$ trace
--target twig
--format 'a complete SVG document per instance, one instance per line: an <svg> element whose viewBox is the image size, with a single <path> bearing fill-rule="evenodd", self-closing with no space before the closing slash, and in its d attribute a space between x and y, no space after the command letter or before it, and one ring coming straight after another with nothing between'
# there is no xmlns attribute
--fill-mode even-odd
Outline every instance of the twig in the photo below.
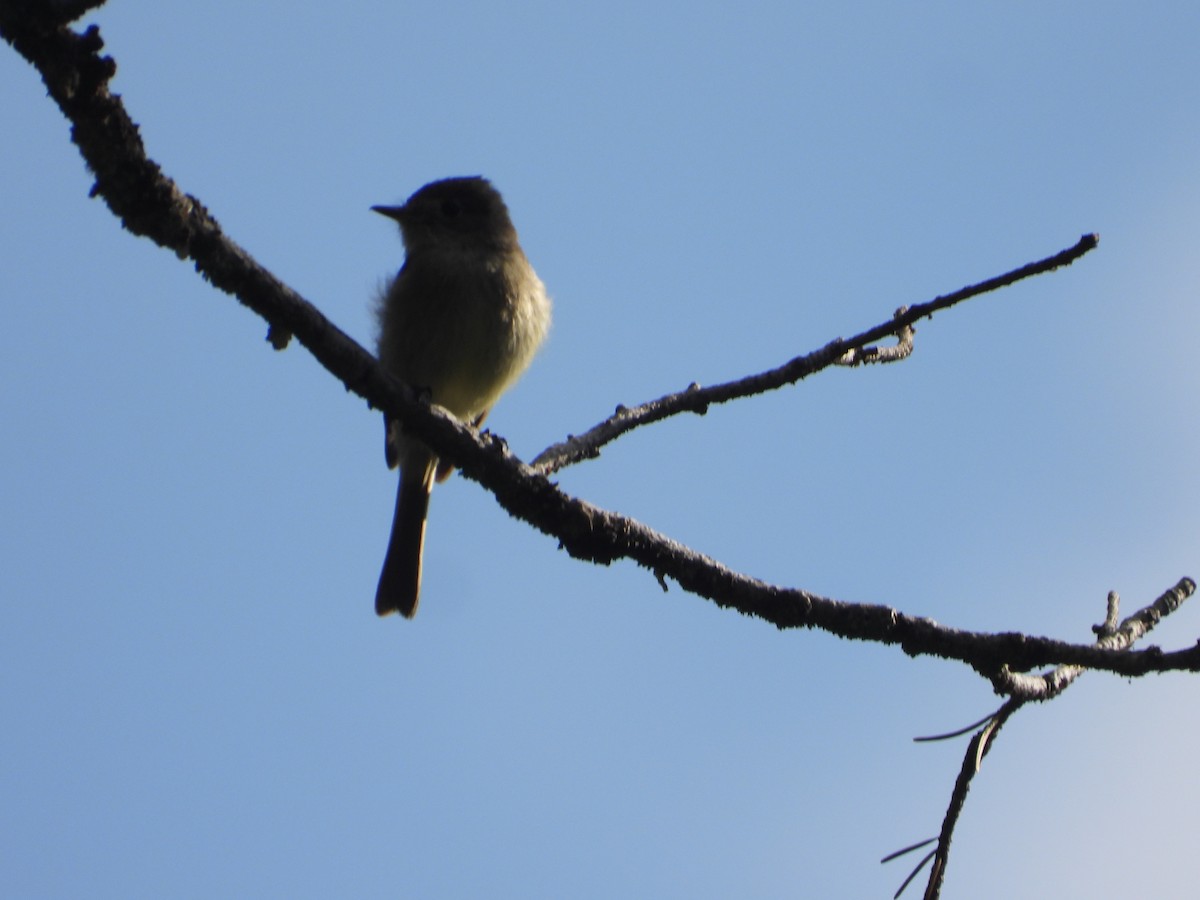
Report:
<svg viewBox="0 0 1200 900"><path fill-rule="evenodd" d="M1076 244L1053 255L915 306L899 309L890 321L874 326L847 340L839 338L806 355L797 357L774 369L705 388L693 382L685 389L633 407L618 406L614 414L579 436L570 436L563 442L551 446L538 455L531 465L541 474L551 474L569 465L598 456L601 447L633 429L685 412L705 415L709 406L781 388L795 383L832 365L849 365L869 361L866 357L887 355L882 350L867 351L869 345L890 335L902 335L900 348L911 347L911 328L920 320L971 298L1071 264L1098 245L1099 237L1094 234L1085 234Z"/></svg>
<svg viewBox="0 0 1200 900"><path fill-rule="evenodd" d="M972 781L980 769L983 758L991 748L1001 728L1014 713L1029 702L1043 702L1059 695L1087 670L1079 666L1059 666L1040 677L1010 673L994 682L998 691L1005 690L1013 694L973 737L964 757L948 806L934 855L934 862L924 897L928 900L937 900L947 864L952 836ZM1110 625L1115 619L1120 597L1111 591L1107 598L1107 611L1104 625L1093 628L1100 636L1096 642L1097 647L1113 650L1126 649L1150 631L1166 616L1179 608L1179 598L1172 592L1167 592L1114 628ZM915 870L905 883L905 887L916 874Z"/></svg>

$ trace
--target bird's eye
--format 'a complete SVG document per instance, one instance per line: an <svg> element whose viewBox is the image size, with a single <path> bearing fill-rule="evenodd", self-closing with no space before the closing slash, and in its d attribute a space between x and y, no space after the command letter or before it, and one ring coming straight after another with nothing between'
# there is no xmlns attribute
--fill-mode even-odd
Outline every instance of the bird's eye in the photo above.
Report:
<svg viewBox="0 0 1200 900"><path fill-rule="evenodd" d="M461 208L458 202L450 199L446 199L441 202L441 211L444 216L448 218L455 218L460 214Z"/></svg>

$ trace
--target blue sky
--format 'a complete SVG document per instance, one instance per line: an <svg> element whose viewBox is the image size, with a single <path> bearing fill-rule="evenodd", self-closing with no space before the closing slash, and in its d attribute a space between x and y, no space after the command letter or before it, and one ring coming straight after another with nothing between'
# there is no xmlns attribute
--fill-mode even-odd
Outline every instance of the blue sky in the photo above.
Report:
<svg viewBox="0 0 1200 900"><path fill-rule="evenodd" d="M552 339L488 423L526 458L626 404L768 368L919 302L1100 234L1100 248L1071 268L967 304L919 326L916 354L900 366L824 373L801 386L634 433L557 479L567 491L628 514L750 575L848 600L887 604L952 625L1087 640L1112 588L1132 611L1200 566L1196 422L1200 204L1200 8L1193 3L913 4L551 4L113 4L93 14L120 69L115 81L154 158L250 252L362 343L373 342L370 297L403 258L395 228L367 211L445 175L485 173L504 192L527 251L556 301ZM87 191L91 182L36 74L6 46L0 56L0 98L10 126L1 142L0 415L0 717L0 893L24 897L889 897L908 870L878 858L937 831L963 747L909 742L978 719L999 701L964 668L807 632L781 633L658 583L628 562L601 569L573 561L462 478L438 487L431 507L422 608L414 622L375 619L371 602L391 515L395 476L383 466L380 420L298 347L272 353L262 323L166 252L128 234ZM1019 715L988 758L957 833L945 896L1192 897L1198 681L1178 675L1132 681L1090 674L1058 702ZM1167 648L1193 644L1200 619L1187 605L1153 636Z"/></svg>

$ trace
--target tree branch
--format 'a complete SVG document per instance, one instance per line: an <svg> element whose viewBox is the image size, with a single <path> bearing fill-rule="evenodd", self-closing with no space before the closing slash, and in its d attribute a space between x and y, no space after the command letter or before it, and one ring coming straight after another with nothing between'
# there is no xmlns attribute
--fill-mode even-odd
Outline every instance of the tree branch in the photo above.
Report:
<svg viewBox="0 0 1200 900"><path fill-rule="evenodd" d="M670 577L690 592L784 628L817 628L838 636L897 645L910 655L932 655L964 661L991 679L1006 666L1015 671L1056 663L1082 665L1132 676L1171 668L1200 669L1200 647L1169 655L1156 652L1123 653L1013 633L989 634L957 630L880 605L841 602L805 591L771 585L738 573L636 521L565 494L539 472L515 458L498 436L480 435L442 411L424 404L380 367L374 357L331 323L318 309L273 276L227 236L198 199L183 192L147 155L136 127L107 85L116 68L112 60L99 54L103 46L97 27L78 35L49 16L27 16L16 0L0 0L0 34L40 70L49 92L72 123L72 138L97 179L91 193L102 197L127 229L192 260L202 276L270 322L271 344L282 350L292 333L324 367L373 406L401 419L409 430L491 492L509 513L557 539L572 557L605 564L627 557L650 570L661 581ZM971 297L1071 262L1095 246L1095 237L1086 235L1071 249L913 308L892 320L760 375L695 392L698 398L672 401L656 418L792 383L922 319ZM1189 578L1172 588L1179 603L1196 589Z"/></svg>
<svg viewBox="0 0 1200 900"><path fill-rule="evenodd" d="M1038 676L1012 674L1005 670L1004 676L994 681L998 690L1013 694L973 737L966 751L943 821L924 898L928 900L936 900L940 895L954 830L964 807L971 783L980 770L982 761L993 745L1003 725L1028 702L1043 702L1055 698L1068 688L1087 669L1067 664ZM1092 627L1098 636L1095 646L1111 650L1124 650L1146 635L1164 618L1179 608L1181 598L1173 591L1168 591L1119 625L1115 625L1119 600L1115 591L1108 594L1105 623Z"/></svg>
<svg viewBox="0 0 1200 900"><path fill-rule="evenodd" d="M1070 264L1098 246L1099 238L1097 234L1085 234L1072 246L1053 255L915 306L899 308L891 320L868 329L849 339L836 339L819 349L770 370L706 388L694 382L685 389L631 408L618 406L614 414L580 436L570 436L563 442L549 447L535 458L532 466L548 475L580 460L598 457L599 448L635 428L686 412L704 415L711 404L723 403L790 385L833 365L852 365L906 356L910 348L913 327L917 321L969 299ZM889 352L868 346L891 335L901 336L900 352Z"/></svg>

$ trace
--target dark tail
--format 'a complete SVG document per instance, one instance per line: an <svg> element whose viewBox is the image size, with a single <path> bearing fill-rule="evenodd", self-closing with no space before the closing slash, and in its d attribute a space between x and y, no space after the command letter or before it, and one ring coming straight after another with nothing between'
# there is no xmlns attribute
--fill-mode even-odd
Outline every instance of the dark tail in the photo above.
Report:
<svg viewBox="0 0 1200 900"><path fill-rule="evenodd" d="M421 579L423 544L428 507L435 469L435 462L432 458L423 466L411 462L401 472L391 533L375 599L376 613L382 617L398 610L406 619L414 616L418 603Z"/></svg>

